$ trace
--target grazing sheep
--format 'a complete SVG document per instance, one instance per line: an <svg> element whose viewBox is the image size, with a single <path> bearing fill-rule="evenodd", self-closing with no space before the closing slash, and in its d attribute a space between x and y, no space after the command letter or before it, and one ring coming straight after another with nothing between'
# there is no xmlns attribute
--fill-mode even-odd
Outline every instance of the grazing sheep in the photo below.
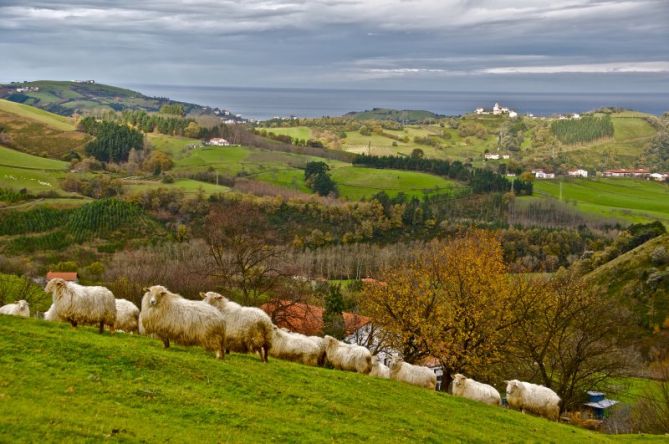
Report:
<svg viewBox="0 0 669 444"><path fill-rule="evenodd" d="M57 313L56 312L56 306L53 302L47 312L44 313L44 320L56 322L65 322L66 320L59 317Z"/></svg>
<svg viewBox="0 0 669 444"><path fill-rule="evenodd" d="M547 418L555 420L559 419L560 408L559 405L561 401L560 397L552 390L544 386L516 380L505 381L507 384L506 390L508 406L512 408L523 411L528 411Z"/></svg>
<svg viewBox="0 0 669 444"><path fill-rule="evenodd" d="M116 299L115 304L116 304L117 314L115 326L115 330L119 330L130 333L139 331L139 308L133 303L125 299Z"/></svg>
<svg viewBox="0 0 669 444"><path fill-rule="evenodd" d="M269 351L269 355L278 359L287 360L304 364L304 365L317 366L321 365L323 361L323 349L322 344L310 337L297 333L290 332L284 329L273 326L273 334L271 347Z"/></svg>
<svg viewBox="0 0 669 444"><path fill-rule="evenodd" d="M25 300L19 300L17 302L0 307L0 314L17 316L22 317L30 317L30 311L28 302Z"/></svg>
<svg viewBox="0 0 669 444"><path fill-rule="evenodd" d="M473 379L467 378L461 374L457 374L453 376L452 395L462 397L492 405L499 405L501 401L500 393L492 386L478 382Z"/></svg>
<svg viewBox="0 0 669 444"><path fill-rule="evenodd" d="M390 379L390 370L377 356L372 359L372 369L369 376L373 376L384 379Z"/></svg>
<svg viewBox="0 0 669 444"><path fill-rule="evenodd" d="M45 291L52 294L55 313L58 317L71 323L74 328L79 324L90 324L99 325L99 332L103 333L105 325L109 326L112 333L114 332L114 325L116 321L116 307L114 295L107 288L98 286L83 286L57 278L53 278L46 284Z"/></svg>
<svg viewBox="0 0 669 444"><path fill-rule="evenodd" d="M400 381L434 390L436 386L436 375L432 370L426 367L409 364L400 359L394 359L390 365L390 377L391 379Z"/></svg>
<svg viewBox="0 0 669 444"><path fill-rule="evenodd" d="M326 357L335 369L341 370L352 371L360 373L367 374L372 370L372 356L369 350L359 345L343 343L330 336L325 336L324 340L326 347Z"/></svg>
<svg viewBox="0 0 669 444"><path fill-rule="evenodd" d="M214 292L200 293L205 302L217 308L224 317L226 324L226 352L253 353L259 353L262 361L267 362L268 354L271 347L273 334L273 325L269 316L261 309L254 307L243 307L219 294Z"/></svg>
<svg viewBox="0 0 669 444"><path fill-rule="evenodd" d="M168 348L171 340L183 345L201 345L207 350L215 352L218 359L224 359L226 346L225 337L225 321L222 314L214 307L201 301L193 301L171 292L164 287L156 285L147 289L142 301L141 316L142 329L146 335L154 335L163 341L164 347Z"/></svg>

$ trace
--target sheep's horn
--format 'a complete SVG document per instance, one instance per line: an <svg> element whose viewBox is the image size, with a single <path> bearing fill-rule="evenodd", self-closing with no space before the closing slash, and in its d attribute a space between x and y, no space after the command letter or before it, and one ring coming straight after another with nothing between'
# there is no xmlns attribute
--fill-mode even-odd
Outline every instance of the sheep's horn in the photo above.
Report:
<svg viewBox="0 0 669 444"><path fill-rule="evenodd" d="M141 290L146 293L147 292L149 291L149 287L145 287Z"/></svg>

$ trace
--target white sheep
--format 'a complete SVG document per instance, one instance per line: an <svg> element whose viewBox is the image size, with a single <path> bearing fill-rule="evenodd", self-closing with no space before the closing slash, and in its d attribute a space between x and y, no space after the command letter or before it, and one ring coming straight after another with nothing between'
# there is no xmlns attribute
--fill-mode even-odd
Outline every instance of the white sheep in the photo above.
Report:
<svg viewBox="0 0 669 444"><path fill-rule="evenodd" d="M391 379L400 381L434 390L436 386L436 377L435 372L426 367L409 364L400 359L394 359L390 365L390 377Z"/></svg>
<svg viewBox="0 0 669 444"><path fill-rule="evenodd" d="M352 371L364 374L368 374L372 369L372 356L370 351L364 347L354 344L348 344L340 341L330 336L325 336L324 338L326 349L326 357L328 362L336 369L341 370Z"/></svg>
<svg viewBox="0 0 669 444"><path fill-rule="evenodd" d="M57 322L65 322L66 320L59 317L57 313L56 312L56 304L54 303L53 302L47 312L44 313L44 320L48 321Z"/></svg>
<svg viewBox="0 0 669 444"><path fill-rule="evenodd" d="M165 348L170 347L170 340L182 345L201 345L207 350L215 352L217 359L224 359L226 346L225 321L222 314L214 307L204 302L188 300L177 294L171 292L162 286L153 286L147 289L142 301L141 316L142 329L146 335L154 335L162 340Z"/></svg>
<svg viewBox="0 0 669 444"><path fill-rule="evenodd" d="M499 405L501 401L500 393L492 386L478 382L461 374L457 374L453 376L452 389L452 393L454 396L458 396L492 405Z"/></svg>
<svg viewBox="0 0 669 444"><path fill-rule="evenodd" d="M269 316L261 309L254 307L244 307L215 292L200 293L204 301L218 309L224 317L226 324L226 347L228 352L251 353L259 353L262 361L267 362L268 354L271 347L273 334L273 325Z"/></svg>
<svg viewBox="0 0 669 444"><path fill-rule="evenodd" d="M270 356L274 357L278 359L287 360L313 366L317 366L322 365L323 361L324 350L322 344L313 338L297 333L290 332L284 329L273 326L273 334L271 347L269 352Z"/></svg>
<svg viewBox="0 0 669 444"><path fill-rule="evenodd" d="M559 405L561 401L560 397L552 390L544 386L516 380L505 381L507 384L506 390L507 400L509 407L517 410L526 411L555 420L559 420L560 407Z"/></svg>
<svg viewBox="0 0 669 444"><path fill-rule="evenodd" d="M71 323L75 327L79 324L88 324L99 325L99 332L103 333L106 324L113 334L116 320L116 305L113 293L104 287L96 286L84 286L58 278L53 278L46 284L45 291L52 294L55 313L59 318Z"/></svg>
<svg viewBox="0 0 669 444"><path fill-rule="evenodd" d="M372 376L384 379L390 379L390 370L377 356L372 359L372 369L369 374Z"/></svg>
<svg viewBox="0 0 669 444"><path fill-rule="evenodd" d="M22 317L30 317L30 310L28 302L25 300L19 300L17 302L0 307L0 314L17 316Z"/></svg>
<svg viewBox="0 0 669 444"><path fill-rule="evenodd" d="M115 326L115 330L119 330L130 333L135 332L139 330L139 321L138 321L140 310L135 304L125 299L116 299L115 304L116 304L117 314Z"/></svg>

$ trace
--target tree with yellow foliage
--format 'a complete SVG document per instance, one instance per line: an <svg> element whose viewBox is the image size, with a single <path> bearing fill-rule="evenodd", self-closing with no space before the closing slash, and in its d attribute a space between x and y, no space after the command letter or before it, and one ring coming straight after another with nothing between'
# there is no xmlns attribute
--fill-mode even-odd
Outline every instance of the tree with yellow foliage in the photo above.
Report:
<svg viewBox="0 0 669 444"><path fill-rule="evenodd" d="M453 374L463 372L472 375L486 374L488 366L501 361L506 348L509 327L515 322L510 307L513 296L512 282L508 277L499 239L491 232L474 230L447 243L430 244L416 259L392 269L386 269L380 277L384 284L372 283L365 286L363 304L366 311L391 339L393 347L401 351L406 361L415 362L429 356L437 359L444 368L444 388L450 383Z"/></svg>

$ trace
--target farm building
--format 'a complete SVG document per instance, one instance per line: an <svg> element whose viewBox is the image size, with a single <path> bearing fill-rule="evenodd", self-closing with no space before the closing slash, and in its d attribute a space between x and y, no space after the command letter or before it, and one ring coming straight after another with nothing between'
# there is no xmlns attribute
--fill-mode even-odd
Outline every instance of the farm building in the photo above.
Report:
<svg viewBox="0 0 669 444"><path fill-rule="evenodd" d="M568 171L568 175L572 177L582 177L587 178L588 176L588 171L583 169L574 169L576 170L572 170Z"/></svg>
<svg viewBox="0 0 669 444"><path fill-rule="evenodd" d="M229 146L230 144L226 139L222 138L213 138L209 140L207 144L209 145L218 146Z"/></svg>
<svg viewBox="0 0 669 444"><path fill-rule="evenodd" d="M286 300L275 300L262 305L261 307L272 319L275 324L280 327L286 328L292 331L307 335L321 335L323 328L323 319L324 309L318 306ZM355 313L343 312L344 324L344 329L347 335L351 335L366 325L370 323L370 318Z"/></svg>
<svg viewBox="0 0 669 444"><path fill-rule="evenodd" d="M651 173L649 176L649 178L653 180L663 182L661 181L666 181L669 177L669 173Z"/></svg>
<svg viewBox="0 0 669 444"><path fill-rule="evenodd" d="M610 170L604 171L603 176L606 177L648 177L650 174L649 170L645 169L617 169L615 170Z"/></svg>
<svg viewBox="0 0 669 444"><path fill-rule="evenodd" d="M537 170L532 170L532 172L537 179L554 179L556 174L552 173L548 173L541 169L535 169Z"/></svg>

